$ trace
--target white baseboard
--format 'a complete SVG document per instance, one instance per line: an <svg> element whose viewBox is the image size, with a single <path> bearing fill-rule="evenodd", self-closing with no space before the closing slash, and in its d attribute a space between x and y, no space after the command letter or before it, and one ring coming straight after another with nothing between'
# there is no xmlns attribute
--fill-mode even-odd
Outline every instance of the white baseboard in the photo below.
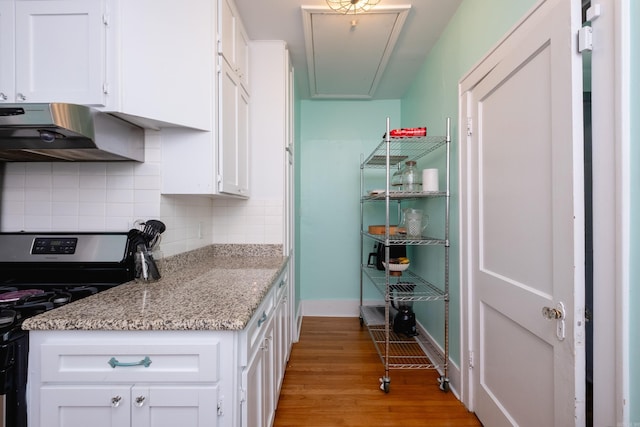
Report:
<svg viewBox="0 0 640 427"><path fill-rule="evenodd" d="M301 301L301 305L303 316L318 317L358 317L360 314L359 306L360 306L359 300L307 300ZM364 305L379 305L384 303L381 301L364 301Z"/></svg>
<svg viewBox="0 0 640 427"><path fill-rule="evenodd" d="M418 321L416 327L419 333L427 342L428 340L432 348L426 347L422 347L428 357L432 360L443 360L444 350L433 338ZM460 394L458 391L460 386L461 376L460 370L458 365L454 364L449 356L448 364L449 370L448 368L449 387L451 392L455 395L458 400L460 400ZM435 355L431 354L431 349L437 349L439 354ZM443 369L437 369L441 376L445 375Z"/></svg>

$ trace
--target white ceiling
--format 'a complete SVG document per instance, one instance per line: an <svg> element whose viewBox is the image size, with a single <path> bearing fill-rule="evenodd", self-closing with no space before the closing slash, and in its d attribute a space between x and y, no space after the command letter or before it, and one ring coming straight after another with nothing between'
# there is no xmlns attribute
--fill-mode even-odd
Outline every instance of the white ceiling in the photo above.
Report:
<svg viewBox="0 0 640 427"><path fill-rule="evenodd" d="M313 95L326 98L397 99L402 97L419 70L431 48L463 0L382 0L373 10L385 11L410 6L403 25L397 25L394 19L380 15L368 17L362 14L345 16L339 15L332 17L322 13L310 28L307 17L307 38L305 42L305 24L303 18L303 5L317 12L318 7L330 11L324 0L234 0L250 39L260 40L283 40L287 42L295 69L299 93L302 98L309 98ZM359 38L349 43L339 43L340 37L347 37L356 33ZM312 64L313 86L309 85L308 53ZM351 30L351 22L354 18L357 22L356 27ZM307 46L318 46L311 51L307 52ZM393 50L388 48L396 40Z"/></svg>

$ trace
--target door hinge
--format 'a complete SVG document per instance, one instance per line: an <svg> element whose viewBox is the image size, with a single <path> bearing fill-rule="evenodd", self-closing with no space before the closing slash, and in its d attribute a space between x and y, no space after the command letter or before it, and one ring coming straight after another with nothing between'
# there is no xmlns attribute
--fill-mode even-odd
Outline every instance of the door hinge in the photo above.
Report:
<svg viewBox="0 0 640 427"><path fill-rule="evenodd" d="M467 136L472 136L473 132L472 131L473 121L471 117L467 117Z"/></svg>
<svg viewBox="0 0 640 427"><path fill-rule="evenodd" d="M593 47L593 34L591 26L583 26L578 32L578 52L583 53L581 52L588 51L592 51Z"/></svg>
<svg viewBox="0 0 640 427"><path fill-rule="evenodd" d="M474 353L473 351L469 351L468 362L469 368L472 369L474 368Z"/></svg>
<svg viewBox="0 0 640 427"><path fill-rule="evenodd" d="M246 390L242 388L240 390L240 401L241 403L246 401Z"/></svg>
<svg viewBox="0 0 640 427"><path fill-rule="evenodd" d="M109 24L109 15L105 13L102 16L103 25L108 26Z"/></svg>
<svg viewBox="0 0 640 427"><path fill-rule="evenodd" d="M220 399L217 403L217 415L220 416L224 415L224 413L222 407L222 402Z"/></svg>
<svg viewBox="0 0 640 427"><path fill-rule="evenodd" d="M104 84L103 82L103 87L102 87L104 95L105 94L109 94L109 84L105 82Z"/></svg>

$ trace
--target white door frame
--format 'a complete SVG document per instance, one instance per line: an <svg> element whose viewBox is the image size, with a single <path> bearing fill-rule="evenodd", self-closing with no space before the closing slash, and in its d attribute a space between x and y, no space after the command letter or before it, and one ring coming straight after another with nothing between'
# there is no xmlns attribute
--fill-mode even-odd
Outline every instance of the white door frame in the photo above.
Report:
<svg viewBox="0 0 640 427"><path fill-rule="evenodd" d="M594 402L594 425L612 425L628 423L629 372L628 354L629 308L627 304L629 288L629 191L630 187L629 156L630 139L629 96L630 66L629 62L630 46L630 0L593 0L602 6L602 15L593 21L595 59L592 63L594 80L592 98L593 104L594 186L593 193L594 215L594 320ZM469 89L465 80L472 73L489 73L497 63L492 54L499 48L515 48L509 38L545 0L541 0L459 81L459 126L460 156L459 160L460 212L461 354L460 369L461 374L460 397L469 410L474 411L472 366L473 320L473 289L469 286L470 258L468 251L470 239L469 194L464 191L470 184L468 147L464 133L467 128L467 99L463 96Z"/></svg>
<svg viewBox="0 0 640 427"><path fill-rule="evenodd" d="M630 0L592 0L592 4L600 4L602 15L592 20L594 39L591 70L592 80L593 200L594 278L594 400L594 425L629 425L629 349L628 344L629 322L628 318L630 222L629 214L630 180L629 150L630 146L630 98L629 93L630 71Z"/></svg>

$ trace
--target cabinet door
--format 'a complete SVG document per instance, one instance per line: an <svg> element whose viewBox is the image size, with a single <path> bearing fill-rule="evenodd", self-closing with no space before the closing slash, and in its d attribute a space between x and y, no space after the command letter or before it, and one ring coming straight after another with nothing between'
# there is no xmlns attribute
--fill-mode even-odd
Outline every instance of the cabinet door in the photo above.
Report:
<svg viewBox="0 0 640 427"><path fill-rule="evenodd" d="M249 93L249 39L240 21L236 20L235 27L235 58L236 72L244 89Z"/></svg>
<svg viewBox="0 0 640 427"><path fill-rule="evenodd" d="M250 133L249 129L250 123L249 102L249 96L244 89L241 88L238 94L237 103L238 114L237 133L237 157L236 161L237 165L237 184L241 195L248 197L250 196L250 148L249 143Z"/></svg>
<svg viewBox="0 0 640 427"><path fill-rule="evenodd" d="M274 336L275 321L270 321L267 327L265 338L264 351L263 376L264 381L263 388L263 426L267 427L271 426L275 416L275 410L277 398L276 389L275 366L276 366Z"/></svg>
<svg viewBox="0 0 640 427"><path fill-rule="evenodd" d="M237 76L232 70L230 66L223 61L220 82L219 156L218 161L219 169L218 173L220 177L219 192L237 195L249 197L249 149L248 145L249 107L247 95L240 86Z"/></svg>
<svg viewBox="0 0 640 427"><path fill-rule="evenodd" d="M101 106L105 104L106 64L106 26L103 20L103 0L74 1L70 0L31 0L27 1L17 0L16 5L16 33L16 96L16 102L45 102L60 101Z"/></svg>
<svg viewBox="0 0 640 427"><path fill-rule="evenodd" d="M231 69L238 77L242 86L249 92L249 40L242 23L238 16L233 3L229 0L222 0L220 6L220 37L219 52L227 63L230 65Z"/></svg>
<svg viewBox="0 0 640 427"><path fill-rule="evenodd" d="M276 388L276 397L279 396L288 358L288 349L290 340L289 303L288 301L287 282L283 280L280 284L286 288L282 290L281 298L279 300L275 315L276 329L274 333L275 338L274 359L274 376Z"/></svg>
<svg viewBox="0 0 640 427"><path fill-rule="evenodd" d="M134 386L131 391L131 413L132 427L174 427L178 426L201 427L214 427L218 425L217 407L218 401L218 389L214 386Z"/></svg>
<svg viewBox="0 0 640 427"><path fill-rule="evenodd" d="M242 407L242 427L264 427L263 420L263 395L264 391L263 387L264 379L264 351L260 347L255 353L242 373L242 382L245 395Z"/></svg>
<svg viewBox="0 0 640 427"><path fill-rule="evenodd" d="M0 103L5 102L13 102L15 90L14 87L15 83L14 50L15 43L14 16L14 1L8 1L0 0Z"/></svg>
<svg viewBox="0 0 640 427"><path fill-rule="evenodd" d="M40 426L53 427L97 427L130 427L130 386L91 386L83 385L81 386L41 386L41 395Z"/></svg>
<svg viewBox="0 0 640 427"><path fill-rule="evenodd" d="M274 322L270 315L267 321L260 327L265 328L259 346L249 361L247 366L242 373L242 387L245 391L245 400L242 407L242 427L271 427L275 414L275 405L276 399L275 392L274 369Z"/></svg>

